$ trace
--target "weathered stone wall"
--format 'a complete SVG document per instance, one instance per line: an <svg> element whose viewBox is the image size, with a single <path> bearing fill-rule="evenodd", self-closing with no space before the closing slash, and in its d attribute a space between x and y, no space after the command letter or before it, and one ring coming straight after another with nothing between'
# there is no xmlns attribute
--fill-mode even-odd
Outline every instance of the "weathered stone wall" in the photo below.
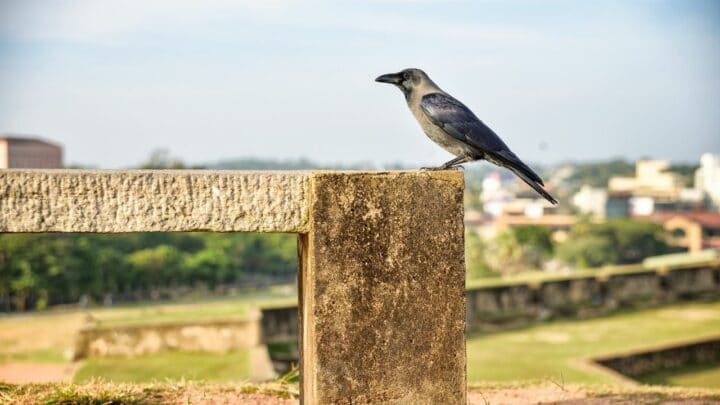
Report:
<svg viewBox="0 0 720 405"><path fill-rule="evenodd" d="M584 277L582 278L571 278L564 280L555 280L542 283L536 291L538 295L538 299L533 301L541 304L541 309L560 314L573 314L579 308L590 308L598 305L601 286L594 277Z"/></svg>
<svg viewBox="0 0 720 405"><path fill-rule="evenodd" d="M604 303L608 306L630 307L654 305L666 300L666 293L663 288L661 275L654 271L637 273L609 275L604 283L605 287Z"/></svg>
<svg viewBox="0 0 720 405"><path fill-rule="evenodd" d="M523 284L514 285L499 286L468 290L466 292L467 311L466 315L468 328L472 329L478 326L478 320L492 320L498 322L510 319L517 320L527 320L539 316L538 308L533 302L536 298L535 292L531 286Z"/></svg>
<svg viewBox="0 0 720 405"><path fill-rule="evenodd" d="M663 276L664 280L665 290L668 294L678 298L702 296L712 296L717 295L719 286L717 276L718 272L718 268L709 268L671 269Z"/></svg>
<svg viewBox="0 0 720 405"><path fill-rule="evenodd" d="M637 272L612 274L600 273L596 276L555 280L537 284L512 284L466 289L466 316L468 328L472 330L481 326L513 324L558 317L592 316L610 312L619 308L639 308L656 306L691 299L708 299L720 297L720 265L710 265L697 267L651 270ZM271 340L288 342L296 340L296 306L267 310L263 309L263 327L265 335Z"/></svg>
<svg viewBox="0 0 720 405"><path fill-rule="evenodd" d="M612 356L594 359L594 362L629 377L637 377L652 372L667 369L675 369L692 364L712 363L720 360L720 335L710 338L659 347L651 349L620 354Z"/></svg>
<svg viewBox="0 0 720 405"><path fill-rule="evenodd" d="M295 304L282 307L262 308L262 316L261 320L262 330L262 338L265 343L274 343L297 342L299 335L299 325L298 308Z"/></svg>
<svg viewBox="0 0 720 405"><path fill-rule="evenodd" d="M262 345L261 328L259 317L242 320L236 320L201 322L167 323L112 327L86 327L80 330L76 343L74 354L75 359L90 357L123 356L135 356L166 351L203 352L227 352L252 348Z"/></svg>
<svg viewBox="0 0 720 405"><path fill-rule="evenodd" d="M670 303L683 299L699 299L720 297L720 266L714 265L671 269L651 270L629 273L607 274L600 273L596 276L547 281L538 285L528 284L476 288L467 290L468 314L468 326L472 328L485 324L501 324L505 322L520 322L535 319L539 320L554 317L565 317L597 315L609 312L618 308L645 307Z"/></svg>

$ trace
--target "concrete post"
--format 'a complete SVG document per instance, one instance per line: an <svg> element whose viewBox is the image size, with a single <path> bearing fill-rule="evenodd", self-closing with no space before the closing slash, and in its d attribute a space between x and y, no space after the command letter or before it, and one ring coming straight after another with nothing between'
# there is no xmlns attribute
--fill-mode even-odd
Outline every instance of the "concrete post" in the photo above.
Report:
<svg viewBox="0 0 720 405"><path fill-rule="evenodd" d="M465 404L465 306L464 289L463 178L460 172L421 172L417 173L317 173L310 181L310 232L301 238L301 387L303 404L395 403L400 404Z"/></svg>
<svg viewBox="0 0 720 405"><path fill-rule="evenodd" d="M465 404L465 327L463 215L463 175L455 171L387 172L293 172L4 170L0 172L0 232L172 232L197 231L244 232L288 232L300 234L301 395L304 404L367 403L426 404Z"/></svg>

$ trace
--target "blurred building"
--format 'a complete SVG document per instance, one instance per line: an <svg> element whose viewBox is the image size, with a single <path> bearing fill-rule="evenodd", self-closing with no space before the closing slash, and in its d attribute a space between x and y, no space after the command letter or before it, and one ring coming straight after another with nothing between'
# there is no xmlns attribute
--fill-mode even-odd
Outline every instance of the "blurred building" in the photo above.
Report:
<svg viewBox="0 0 720 405"><path fill-rule="evenodd" d="M483 212L491 217L495 217L502 214L504 206L514 199L514 194L509 191L510 187L507 181L503 181L501 174L497 172L489 173L483 180L482 185L482 191L480 197L483 204Z"/></svg>
<svg viewBox="0 0 720 405"><path fill-rule="evenodd" d="M59 168L63 167L63 150L60 145L34 137L30 137L0 134L0 169L17 168Z"/></svg>
<svg viewBox="0 0 720 405"><path fill-rule="evenodd" d="M480 198L483 204L483 213L493 218L505 215L515 215L526 216L530 218L537 218L549 214L556 213L557 207L540 197L531 189L519 181L514 176L504 177L499 173L495 172L486 176L482 183L482 190Z"/></svg>
<svg viewBox="0 0 720 405"><path fill-rule="evenodd" d="M632 198L632 194L627 192L614 192L612 193L608 192L605 211L606 215L606 219L621 218L625 218L629 217L631 213L630 202Z"/></svg>
<svg viewBox="0 0 720 405"><path fill-rule="evenodd" d="M641 160L636 163L636 172L634 177L612 177L609 181L608 187L611 192L630 192L649 196L664 197L676 197L679 193L683 186L680 176L674 173L665 172L670 166L669 162L661 160Z"/></svg>
<svg viewBox="0 0 720 405"><path fill-rule="evenodd" d="M584 185L572 198L572 204L583 214L589 214L601 219L606 217L608 197L608 193L606 189L592 187L588 185Z"/></svg>
<svg viewBox="0 0 720 405"><path fill-rule="evenodd" d="M670 168L669 162L660 160L641 160L636 163L636 172L634 177L611 177L608 184L608 194L606 206L606 214L607 218L630 216L647 216L659 212L686 211L699 209L703 208L702 194L693 189L686 188L679 174L665 171Z"/></svg>
<svg viewBox="0 0 720 405"><path fill-rule="evenodd" d="M715 155L707 153L700 158L700 166L695 173L695 190L708 198L715 209L720 209L720 155Z"/></svg>
<svg viewBox="0 0 720 405"><path fill-rule="evenodd" d="M690 252L697 252L706 249L720 249L720 213L714 212L659 212L645 218L662 225L667 232L670 243L676 246L685 248Z"/></svg>

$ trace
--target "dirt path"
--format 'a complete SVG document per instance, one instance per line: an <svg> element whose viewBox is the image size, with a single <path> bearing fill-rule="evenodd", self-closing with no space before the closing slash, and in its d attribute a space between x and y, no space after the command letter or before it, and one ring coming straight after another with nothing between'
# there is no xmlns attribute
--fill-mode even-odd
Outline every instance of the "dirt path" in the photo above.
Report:
<svg viewBox="0 0 720 405"><path fill-rule="evenodd" d="M69 382L77 368L77 365L71 364L45 363L5 363L0 365L0 382L18 384L25 383Z"/></svg>
<svg viewBox="0 0 720 405"><path fill-rule="evenodd" d="M669 404L702 405L720 404L720 396L717 392L709 393L678 388L660 387L642 387L610 388L606 393L602 390L590 392L584 388L578 386L562 387L551 385L535 385L515 388L473 388L468 394L468 405L501 405L554 404L573 405L577 404L602 405Z"/></svg>

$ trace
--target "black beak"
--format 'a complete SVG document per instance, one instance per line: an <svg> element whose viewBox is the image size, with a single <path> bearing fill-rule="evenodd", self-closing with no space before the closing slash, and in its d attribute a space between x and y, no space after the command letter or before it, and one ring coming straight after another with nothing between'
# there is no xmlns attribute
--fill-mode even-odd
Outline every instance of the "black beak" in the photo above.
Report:
<svg viewBox="0 0 720 405"><path fill-rule="evenodd" d="M387 83L395 85L399 85L403 80L402 74L398 73L391 73L389 74L385 74L380 76L375 79L376 82Z"/></svg>

